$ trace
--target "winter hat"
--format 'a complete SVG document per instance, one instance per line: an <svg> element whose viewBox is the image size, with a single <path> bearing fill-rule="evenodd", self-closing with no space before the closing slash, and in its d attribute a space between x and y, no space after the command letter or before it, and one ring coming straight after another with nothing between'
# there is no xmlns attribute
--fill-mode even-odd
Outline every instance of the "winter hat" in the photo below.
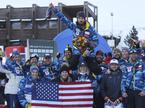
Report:
<svg viewBox="0 0 145 108"><path fill-rule="evenodd" d="M12 54L13 58L15 56L20 56L20 53L17 51L13 51Z"/></svg>
<svg viewBox="0 0 145 108"><path fill-rule="evenodd" d="M30 59L35 58L37 58L37 61L39 59L38 54L31 54Z"/></svg>
<svg viewBox="0 0 145 108"><path fill-rule="evenodd" d="M119 64L118 60L116 59L112 59L110 62L110 64Z"/></svg>
<svg viewBox="0 0 145 108"><path fill-rule="evenodd" d="M83 11L79 11L79 13L78 11L76 16L77 18L81 17L85 18L86 17L84 12Z"/></svg>
<svg viewBox="0 0 145 108"><path fill-rule="evenodd" d="M103 57L104 53L100 50L99 49L96 53L96 55L102 55Z"/></svg>
<svg viewBox="0 0 145 108"><path fill-rule="evenodd" d="M67 71L69 74L69 70L70 70L68 66L67 65L63 65L60 69L60 72L65 71Z"/></svg>
<svg viewBox="0 0 145 108"><path fill-rule="evenodd" d="M81 62L79 66L87 66L85 62Z"/></svg>
<svg viewBox="0 0 145 108"><path fill-rule="evenodd" d="M44 57L46 59L51 59L51 57L52 57L50 53L49 54L45 54Z"/></svg>
<svg viewBox="0 0 145 108"><path fill-rule="evenodd" d="M68 44L64 50L64 52L69 51L72 53L72 49Z"/></svg>
<svg viewBox="0 0 145 108"><path fill-rule="evenodd" d="M131 49L130 52L130 54L137 53L137 50L135 49Z"/></svg>

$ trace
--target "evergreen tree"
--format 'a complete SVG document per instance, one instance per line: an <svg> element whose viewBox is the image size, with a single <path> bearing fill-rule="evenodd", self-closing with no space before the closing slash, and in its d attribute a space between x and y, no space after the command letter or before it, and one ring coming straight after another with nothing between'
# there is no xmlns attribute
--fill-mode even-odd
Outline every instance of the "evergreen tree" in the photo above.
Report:
<svg viewBox="0 0 145 108"><path fill-rule="evenodd" d="M137 35L138 35L138 31L136 29L134 25L132 28L132 30L130 30L129 35L128 34L124 40L125 44L128 46L130 47L128 48L139 48L139 39Z"/></svg>

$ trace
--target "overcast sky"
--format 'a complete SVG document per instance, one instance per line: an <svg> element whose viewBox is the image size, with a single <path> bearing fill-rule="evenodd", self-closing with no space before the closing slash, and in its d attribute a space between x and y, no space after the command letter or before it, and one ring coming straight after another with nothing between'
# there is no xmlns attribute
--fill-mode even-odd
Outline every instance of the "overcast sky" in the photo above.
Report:
<svg viewBox="0 0 145 108"><path fill-rule="evenodd" d="M141 39L145 38L145 15L143 11L144 9L145 11L145 0L87 0L91 3L97 6L98 6L99 18L99 27L98 25L99 33L102 34L111 34L112 28L112 19L110 14L111 12L114 14L113 19L113 33L119 35L119 34L125 36L129 31L132 27L134 25L138 30L140 39ZM58 1L64 3L62 4L71 5L82 5L84 2L84 0L0 0L0 8L4 8L9 4L13 6L14 7L32 7L32 4L36 4L40 6L48 6L48 4L52 2L53 3L56 5L58 4Z"/></svg>

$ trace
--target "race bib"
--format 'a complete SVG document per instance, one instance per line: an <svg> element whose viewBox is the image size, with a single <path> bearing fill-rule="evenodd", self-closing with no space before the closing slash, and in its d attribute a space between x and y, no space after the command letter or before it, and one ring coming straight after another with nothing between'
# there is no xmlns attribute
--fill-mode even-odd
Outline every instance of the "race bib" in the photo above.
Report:
<svg viewBox="0 0 145 108"><path fill-rule="evenodd" d="M49 70L48 69L44 69L43 72L44 72L46 76L50 74Z"/></svg>
<svg viewBox="0 0 145 108"><path fill-rule="evenodd" d="M15 71L17 75L18 74L22 73L22 69L18 67L15 67Z"/></svg>
<svg viewBox="0 0 145 108"><path fill-rule="evenodd" d="M128 67L127 66L127 71L130 72L132 71L132 66Z"/></svg>

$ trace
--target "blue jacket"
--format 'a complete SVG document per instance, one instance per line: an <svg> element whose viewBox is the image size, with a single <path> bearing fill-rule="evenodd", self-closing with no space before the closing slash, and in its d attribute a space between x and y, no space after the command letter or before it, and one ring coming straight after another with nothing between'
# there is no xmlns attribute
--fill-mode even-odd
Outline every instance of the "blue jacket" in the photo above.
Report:
<svg viewBox="0 0 145 108"><path fill-rule="evenodd" d="M40 69L40 74L41 72L42 77L44 77L49 80L51 80L55 78L59 75L58 70L59 70L57 64L53 63L49 65L47 64L42 64L39 69Z"/></svg>
<svg viewBox="0 0 145 108"><path fill-rule="evenodd" d="M122 82L122 93L125 93L127 89L136 90L144 91L145 93L145 70L137 70L137 69L139 65L137 63L135 64L128 63L127 68L127 72L125 73L123 73ZM142 63L139 64L142 65Z"/></svg>
<svg viewBox="0 0 145 108"><path fill-rule="evenodd" d="M17 93L20 104L25 108L27 107L25 106L29 103L31 103L32 89L32 87L35 81L36 82L40 80L41 79L33 80L31 76L27 76L27 77L21 80L19 84L19 89L18 93Z"/></svg>
<svg viewBox="0 0 145 108"><path fill-rule="evenodd" d="M18 64L14 61L11 61L9 58L6 62L6 68L11 71L14 75L19 76L24 76L23 69L22 70L22 65L23 65L21 61L20 64Z"/></svg>
<svg viewBox="0 0 145 108"><path fill-rule="evenodd" d="M119 61L120 68L121 70L124 74L127 73L127 69L131 66L132 68L132 64L129 63L129 60L121 59ZM127 67L126 68L126 66L127 66Z"/></svg>
<svg viewBox="0 0 145 108"><path fill-rule="evenodd" d="M65 17L63 13L60 12L57 8L53 7L51 9L55 14L62 22L68 26L68 28L70 28L75 34L74 38L76 38L78 36L83 36L87 37L87 39L91 42L92 41L96 43L97 45L98 39L98 35L99 35L95 30L95 28L91 26L89 22L86 21L86 25L85 29L83 29L77 24L75 24L70 20L66 17Z"/></svg>
<svg viewBox="0 0 145 108"><path fill-rule="evenodd" d="M124 59L120 59L119 62L120 65L126 65L129 61Z"/></svg>

